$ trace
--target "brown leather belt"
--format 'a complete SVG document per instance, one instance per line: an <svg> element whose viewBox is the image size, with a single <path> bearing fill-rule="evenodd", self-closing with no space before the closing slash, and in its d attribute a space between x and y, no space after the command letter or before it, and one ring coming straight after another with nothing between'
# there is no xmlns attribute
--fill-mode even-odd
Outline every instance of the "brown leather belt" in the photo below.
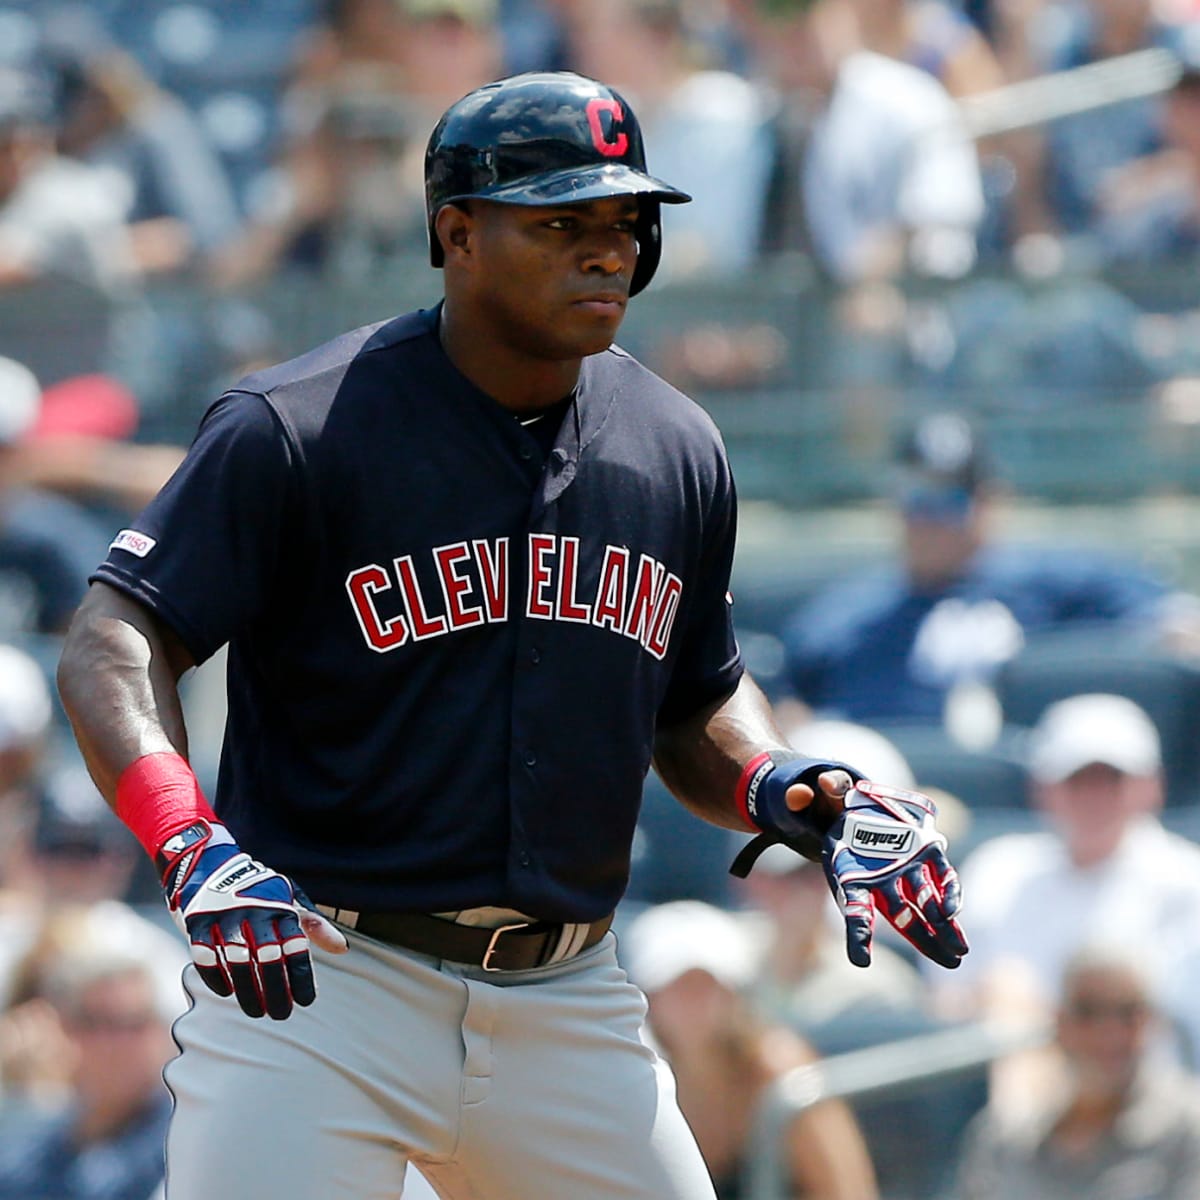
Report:
<svg viewBox="0 0 1200 1200"><path fill-rule="evenodd" d="M587 925L567 925L544 922L508 924L493 928L464 925L451 920L415 913L354 912L319 904L317 908L325 915L365 936L440 959L479 966L488 971L511 971L526 970L569 959L598 943L611 926L613 914Z"/></svg>

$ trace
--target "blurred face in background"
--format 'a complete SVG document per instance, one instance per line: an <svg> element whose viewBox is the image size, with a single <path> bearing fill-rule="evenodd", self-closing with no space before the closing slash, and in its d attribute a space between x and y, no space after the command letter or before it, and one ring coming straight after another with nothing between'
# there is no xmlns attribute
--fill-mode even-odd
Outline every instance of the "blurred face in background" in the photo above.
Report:
<svg viewBox="0 0 1200 1200"><path fill-rule="evenodd" d="M0 204L6 202L41 160L51 153L52 147L48 133L40 127L14 123L0 124Z"/></svg>
<svg viewBox="0 0 1200 1200"><path fill-rule="evenodd" d="M1081 1090L1096 1099L1117 1098L1127 1091L1134 1078L1154 1027L1154 1017L1144 983L1133 968L1097 965L1078 970L1069 977L1057 1021L1058 1040Z"/></svg>
<svg viewBox="0 0 1200 1200"><path fill-rule="evenodd" d="M157 1012L153 982L147 973L135 969L87 984L62 1013L64 1027L76 1050L75 1086L85 1108L112 1114L115 1119L138 1112L161 1087L161 1070L174 1051L168 1024Z"/></svg>
<svg viewBox="0 0 1200 1200"><path fill-rule="evenodd" d="M468 92L497 77L502 70L502 47L494 22L487 14L486 6L470 16L454 11L452 5L441 11L434 10L405 19L403 63L405 91L430 111L439 113Z"/></svg>
<svg viewBox="0 0 1200 1200"><path fill-rule="evenodd" d="M909 577L918 589L937 589L959 578L985 540L986 523L986 504L981 496L961 487L948 485L914 484L903 490L898 504L903 526L903 550Z"/></svg>
<svg viewBox="0 0 1200 1200"><path fill-rule="evenodd" d="M741 17L748 30L758 60L771 80L785 92L810 92L820 97L832 91L842 60L858 47L859 31L851 0L744 0Z"/></svg>
<svg viewBox="0 0 1200 1200"><path fill-rule="evenodd" d="M675 1055L710 1046L736 1024L741 1002L739 995L707 970L696 968L684 972L668 983L648 994L650 1025L665 1048Z"/></svg>
<svg viewBox="0 0 1200 1200"><path fill-rule="evenodd" d="M1200 75L1171 91L1167 98L1164 110L1165 134L1169 144L1185 151L1196 163L1200 163Z"/></svg>
<svg viewBox="0 0 1200 1200"><path fill-rule="evenodd" d="M1100 48L1111 54L1129 52L1140 48L1146 40L1153 18L1153 8L1151 0L1088 0L1087 6L1092 16Z"/></svg>
<svg viewBox="0 0 1200 1200"><path fill-rule="evenodd" d="M1115 852L1131 823L1139 816L1157 811L1162 804L1162 785L1158 777L1129 775L1107 764L1092 763L1057 783L1042 782L1035 786L1034 800L1062 837L1072 861L1078 866L1087 867L1103 861Z"/></svg>

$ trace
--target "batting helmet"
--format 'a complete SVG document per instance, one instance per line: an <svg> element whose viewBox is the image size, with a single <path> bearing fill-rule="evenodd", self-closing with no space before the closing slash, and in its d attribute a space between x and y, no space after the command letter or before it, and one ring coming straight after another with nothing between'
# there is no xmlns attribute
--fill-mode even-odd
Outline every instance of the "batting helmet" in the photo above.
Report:
<svg viewBox="0 0 1200 1200"><path fill-rule="evenodd" d="M642 133L632 110L619 94L601 83L570 72L532 72L493 82L466 95L447 110L431 134L425 157L425 188L431 263L441 268L445 258L434 227L436 215L443 205L472 197L519 205L550 206L620 195L641 196L636 230L639 252L629 294L636 294L650 282L661 257L660 202L685 203L692 197L647 174Z"/></svg>

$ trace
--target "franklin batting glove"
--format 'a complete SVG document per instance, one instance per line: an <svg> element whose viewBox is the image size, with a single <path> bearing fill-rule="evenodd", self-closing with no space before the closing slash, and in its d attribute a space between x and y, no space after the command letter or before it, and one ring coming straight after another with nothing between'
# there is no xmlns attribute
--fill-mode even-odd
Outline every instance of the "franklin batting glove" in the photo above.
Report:
<svg viewBox="0 0 1200 1200"><path fill-rule="evenodd" d="M935 828L936 807L930 796L860 780L845 798L844 810L826 834L822 860L826 876L845 921L848 957L856 966L869 966L876 909L883 914L892 927L923 955L946 968L956 968L969 947L955 918L962 901L957 873L946 856L946 838Z"/></svg>
<svg viewBox="0 0 1200 1200"><path fill-rule="evenodd" d="M300 906L312 907L287 877L267 868L240 849L224 825L200 819L169 837L156 855L170 912L190 940L192 957L203 982L219 996L235 995L239 1005L250 1017L288 1018L295 1005L310 1006L316 995L309 941L300 924Z"/></svg>

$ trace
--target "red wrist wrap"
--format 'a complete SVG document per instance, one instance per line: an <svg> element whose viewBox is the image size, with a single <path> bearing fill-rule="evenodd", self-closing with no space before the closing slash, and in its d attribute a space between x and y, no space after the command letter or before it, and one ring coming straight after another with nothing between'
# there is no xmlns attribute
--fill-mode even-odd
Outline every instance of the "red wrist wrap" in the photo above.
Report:
<svg viewBox="0 0 1200 1200"><path fill-rule="evenodd" d="M761 829L760 823L751 815L748 802L751 787L757 787L763 777L773 766L772 755L764 750L751 759L744 767L738 782L735 793L736 807L750 828Z"/></svg>
<svg viewBox="0 0 1200 1200"><path fill-rule="evenodd" d="M145 755L128 766L117 781L115 811L153 860L162 846L171 835L200 819L214 824L219 821L203 794L194 773L184 758L173 752L160 752Z"/></svg>

